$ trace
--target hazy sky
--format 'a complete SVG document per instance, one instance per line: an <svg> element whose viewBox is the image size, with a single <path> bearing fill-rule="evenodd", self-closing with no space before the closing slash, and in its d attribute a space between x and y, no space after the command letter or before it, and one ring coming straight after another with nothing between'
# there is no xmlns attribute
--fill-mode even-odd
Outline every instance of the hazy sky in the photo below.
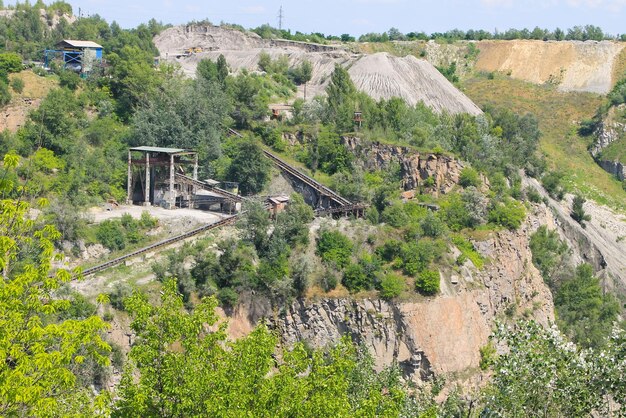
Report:
<svg viewBox="0 0 626 418"><path fill-rule="evenodd" d="M115 20L123 27L133 27L152 18L168 23L177 24L206 19L214 23L226 22L242 24L246 29L267 23L277 27L279 9L282 5L284 17L283 28L304 32L318 32L337 35L344 33L358 35L369 32L383 32L394 26L404 33L413 31L442 32L451 29L482 29L503 31L511 27L532 29L536 26L551 29L558 27L563 29L577 25L593 24L612 34L626 33L626 0L435 0L431 1L415 0L182 0L68 0L77 15L79 6L83 14L98 14L110 22Z"/></svg>

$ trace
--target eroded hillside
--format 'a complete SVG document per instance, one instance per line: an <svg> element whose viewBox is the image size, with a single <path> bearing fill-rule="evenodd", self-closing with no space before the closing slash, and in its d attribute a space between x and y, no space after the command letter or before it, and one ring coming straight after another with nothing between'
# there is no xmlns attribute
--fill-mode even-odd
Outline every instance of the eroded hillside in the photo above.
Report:
<svg viewBox="0 0 626 418"><path fill-rule="evenodd" d="M428 106L439 112L481 114L480 109L458 90L427 61L408 56L401 58L385 53L371 55L355 54L340 46L329 46L281 40L262 40L258 35L215 26L180 26L167 29L154 38L154 42L160 52L162 59L178 62L187 76L195 76L195 70L199 61L208 58L214 60L222 53L233 71L237 72L241 70L257 71L260 54L264 52L274 59L284 55L288 57L290 66L295 66L306 60L310 61L313 68L311 81L307 85L307 97L311 98L319 94L323 94L335 65L339 64L347 68L358 89L377 99L381 98L402 97L410 106L422 101ZM183 53L190 48L196 48L198 52L190 54ZM300 86L298 93L299 98L304 96L304 87Z"/></svg>
<svg viewBox="0 0 626 418"><path fill-rule="evenodd" d="M583 42L575 41L548 42L528 40L517 40L515 41L482 41L477 44L480 51L476 65L476 70L501 72L514 78L538 84L552 84L557 86L560 91L575 91L605 94L611 90L614 82L614 66L626 44L607 41L598 42L592 41Z"/></svg>

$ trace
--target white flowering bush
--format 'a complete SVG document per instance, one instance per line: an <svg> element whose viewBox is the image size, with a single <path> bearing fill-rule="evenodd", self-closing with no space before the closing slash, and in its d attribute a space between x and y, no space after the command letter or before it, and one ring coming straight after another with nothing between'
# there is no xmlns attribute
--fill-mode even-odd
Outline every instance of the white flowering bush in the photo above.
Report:
<svg viewBox="0 0 626 418"><path fill-rule="evenodd" d="M616 328L603 349L580 349L562 335L556 326L545 328L531 321L518 323L514 326L499 325L493 337L507 346L507 352L499 356L494 363L492 383L485 392L485 413L491 416L532 417L573 417L590 416L592 412L604 416L626 416L626 408L620 408L619 402L626 400L626 333Z"/></svg>

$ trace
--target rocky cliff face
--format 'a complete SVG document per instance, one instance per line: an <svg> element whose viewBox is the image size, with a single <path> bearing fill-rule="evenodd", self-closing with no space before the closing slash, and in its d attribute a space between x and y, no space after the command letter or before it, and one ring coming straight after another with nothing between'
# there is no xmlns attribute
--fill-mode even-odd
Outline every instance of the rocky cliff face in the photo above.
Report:
<svg viewBox="0 0 626 418"><path fill-rule="evenodd" d="M598 163L604 170L611 174L615 176L618 180L623 181L626 179L626 166L618 161L613 161L599 160Z"/></svg>
<svg viewBox="0 0 626 418"><path fill-rule="evenodd" d="M474 376L478 374L480 358L479 349L486 344L496 319L524 315L546 324L554 319L552 298L539 273L532 264L528 242L530 233L540 224L545 222L545 213L538 209L518 231L500 231L474 245L489 260L481 271L477 270L469 261L457 271L441 271L441 294L435 297L425 298L416 294L411 301L390 301L362 298L321 298L314 300L301 299L273 313L268 306L260 310L251 297L233 313L230 320L230 326L236 336L260 318L265 317L287 345L302 341L313 347L323 347L337 342L342 336L347 335L368 348L375 359L378 368L398 363L407 379L418 381L432 375Z"/></svg>
<svg viewBox="0 0 626 418"><path fill-rule="evenodd" d="M405 190L413 190L425 185L426 179L432 179L433 183L429 188L435 195L448 193L458 182L461 170L464 166L462 162L448 156L429 153L421 154L403 146L383 144L377 142L365 144L359 137L345 136L342 139L346 147L358 156L360 160L365 161L365 169L386 170L394 162L400 164L403 186Z"/></svg>
<svg viewBox="0 0 626 418"><path fill-rule="evenodd" d="M594 133L595 141L589 151L603 169L622 181L626 178L626 167L619 161L614 161L606 160L601 157L601 153L605 148L626 135L626 124L615 120L617 114L622 113L626 110L626 103L613 107L609 110L608 114L600 124Z"/></svg>

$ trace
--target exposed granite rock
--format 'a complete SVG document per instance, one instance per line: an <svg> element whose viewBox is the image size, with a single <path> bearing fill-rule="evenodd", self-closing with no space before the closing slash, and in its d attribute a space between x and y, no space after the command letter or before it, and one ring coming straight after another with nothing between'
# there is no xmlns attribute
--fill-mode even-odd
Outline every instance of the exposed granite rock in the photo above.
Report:
<svg viewBox="0 0 626 418"><path fill-rule="evenodd" d="M623 181L626 179L626 166L621 162L617 161L597 160L597 163L606 171L611 174L615 176L618 180Z"/></svg>
<svg viewBox="0 0 626 418"><path fill-rule="evenodd" d="M421 154L405 146L388 145L377 142L365 144L360 138L352 136L341 137L345 146L365 161L366 169L384 170L389 168L390 164L394 162L400 164L403 188L409 190L425 187L426 180L431 178L434 184L427 188L436 195L448 193L458 182L461 171L464 167L463 163L449 156L433 154L431 153Z"/></svg>
<svg viewBox="0 0 626 418"><path fill-rule="evenodd" d="M482 271L464 269L452 275L442 274L442 289L451 289L436 297L407 302L389 302L380 300L343 298L337 299L299 300L284 308L270 322L287 345L303 340L313 347L323 347L337 342L343 334L368 347L379 368L396 363L400 365L406 378L416 380L435 374L459 373L477 370L480 360L479 348L487 344L496 317L527 315L544 324L554 321L552 297L539 273L532 263L528 245L529 235L539 222L530 217L519 231L499 231L484 241L476 243L477 248L489 260Z"/></svg>

